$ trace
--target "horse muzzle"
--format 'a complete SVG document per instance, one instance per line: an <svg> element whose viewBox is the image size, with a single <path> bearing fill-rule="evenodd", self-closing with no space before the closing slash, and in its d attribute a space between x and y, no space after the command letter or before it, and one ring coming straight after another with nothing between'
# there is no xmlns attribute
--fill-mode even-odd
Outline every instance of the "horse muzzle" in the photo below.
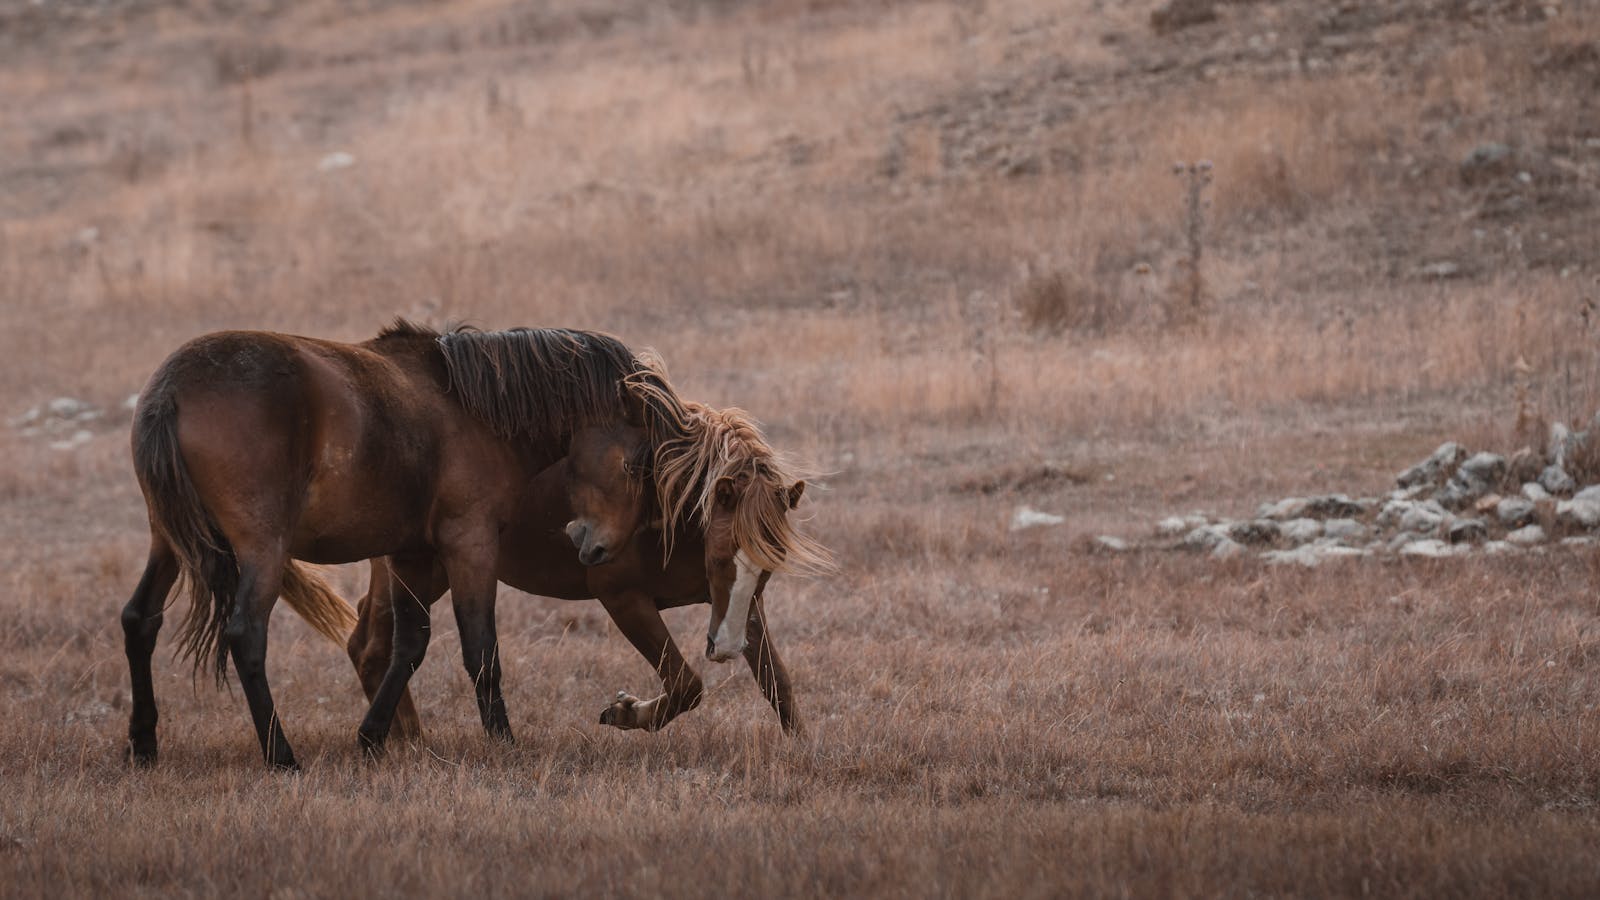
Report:
<svg viewBox="0 0 1600 900"><path fill-rule="evenodd" d="M565 532L577 550L580 563L586 566L594 566L609 562L613 556L612 549L595 539L595 529L577 520L573 520L565 527Z"/></svg>
<svg viewBox="0 0 1600 900"><path fill-rule="evenodd" d="M719 648L715 635L708 635L705 653L705 658L710 661L719 663L731 661L742 654L745 648L744 640L739 640L736 647L733 641L725 641L723 646Z"/></svg>

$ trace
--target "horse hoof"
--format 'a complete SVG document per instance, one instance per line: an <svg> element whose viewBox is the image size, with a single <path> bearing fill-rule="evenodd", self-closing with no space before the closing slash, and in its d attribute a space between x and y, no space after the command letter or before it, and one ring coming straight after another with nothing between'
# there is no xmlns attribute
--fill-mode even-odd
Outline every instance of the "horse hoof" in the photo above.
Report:
<svg viewBox="0 0 1600 900"><path fill-rule="evenodd" d="M623 691L618 691L614 702L603 710L600 716L600 724L622 729L629 729L634 727L633 714L633 708L638 699Z"/></svg>
<svg viewBox="0 0 1600 900"><path fill-rule="evenodd" d="M370 734L363 732L358 732L358 743L366 759L374 761L384 758L385 753L385 744L384 737Z"/></svg>
<svg viewBox="0 0 1600 900"><path fill-rule="evenodd" d="M158 755L156 741L153 736L149 739L131 738L124 749L124 759L127 764L135 768L149 768L156 764Z"/></svg>
<svg viewBox="0 0 1600 900"><path fill-rule="evenodd" d="M269 765L273 771L285 773L298 774L303 771L297 762L293 758L286 760L273 761Z"/></svg>

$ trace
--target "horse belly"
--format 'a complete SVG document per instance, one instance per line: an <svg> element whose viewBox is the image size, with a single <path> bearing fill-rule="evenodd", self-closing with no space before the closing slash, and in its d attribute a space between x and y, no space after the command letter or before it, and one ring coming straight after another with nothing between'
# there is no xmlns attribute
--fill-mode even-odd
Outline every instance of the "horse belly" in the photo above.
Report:
<svg viewBox="0 0 1600 900"><path fill-rule="evenodd" d="M576 551L563 533L554 531L554 537L521 533L516 529L507 529L502 535L497 573L498 580L526 593L558 599L588 599L595 596L588 583L588 570L577 562Z"/></svg>

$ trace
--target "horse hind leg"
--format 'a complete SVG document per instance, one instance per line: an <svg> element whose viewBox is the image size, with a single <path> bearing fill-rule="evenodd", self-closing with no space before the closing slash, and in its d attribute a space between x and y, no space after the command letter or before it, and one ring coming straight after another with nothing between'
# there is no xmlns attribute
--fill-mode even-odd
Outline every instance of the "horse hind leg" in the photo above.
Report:
<svg viewBox="0 0 1600 900"><path fill-rule="evenodd" d="M393 605L397 590L394 580L396 576L388 560L372 560L369 590L358 603L358 621L347 642L347 651L370 704L375 698L393 657L394 637L394 618ZM402 692L395 712L392 733L401 740L416 740L422 736L422 726L408 686ZM398 589L410 592L409 585Z"/></svg>
<svg viewBox="0 0 1600 900"><path fill-rule="evenodd" d="M132 687L132 710L130 715L126 759L136 765L152 765L157 759L157 741L156 730L158 715L154 692L151 661L163 619L164 602L177 579L179 568L174 552L164 538L153 534L151 546L143 574L131 597L124 606L121 616Z"/></svg>
<svg viewBox="0 0 1600 900"><path fill-rule="evenodd" d="M442 580L432 576L433 558L411 558L391 557L388 563L391 569L390 590L385 596L369 591L371 597L387 596L393 623L388 642L375 645L385 649L387 668L371 699L369 708L358 731L358 743L370 758L380 756L396 719L402 701L407 695L407 683L426 656L431 634L430 607L444 591Z"/></svg>
<svg viewBox="0 0 1600 900"><path fill-rule="evenodd" d="M267 629L269 617L281 589L286 555L279 551L236 549L239 577L232 613L222 635L227 641L265 760L273 769L296 770L298 766L277 714L266 675Z"/></svg>

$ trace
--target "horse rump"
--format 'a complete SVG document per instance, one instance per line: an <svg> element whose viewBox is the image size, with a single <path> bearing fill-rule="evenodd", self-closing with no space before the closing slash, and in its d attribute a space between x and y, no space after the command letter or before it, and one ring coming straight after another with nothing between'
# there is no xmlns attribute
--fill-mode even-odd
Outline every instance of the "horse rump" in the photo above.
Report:
<svg viewBox="0 0 1600 900"><path fill-rule="evenodd" d="M176 390L160 372L140 400L133 429L132 446L136 474L145 497L152 531L169 545L179 563L178 591L187 593L191 604L178 632L178 656L192 660L197 674L210 659L215 679L220 683L226 678L227 646L221 636L233 612L240 573L233 548L206 508L186 468L178 439ZM287 562L281 588L283 600L303 619L327 639L342 645L355 625L356 612L319 577L299 563Z"/></svg>

